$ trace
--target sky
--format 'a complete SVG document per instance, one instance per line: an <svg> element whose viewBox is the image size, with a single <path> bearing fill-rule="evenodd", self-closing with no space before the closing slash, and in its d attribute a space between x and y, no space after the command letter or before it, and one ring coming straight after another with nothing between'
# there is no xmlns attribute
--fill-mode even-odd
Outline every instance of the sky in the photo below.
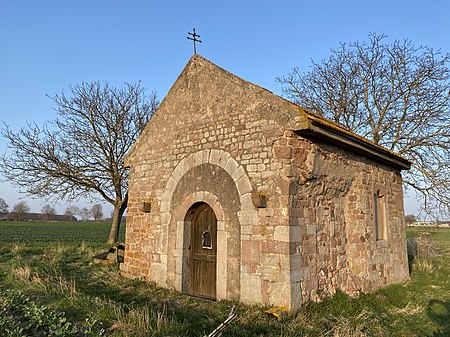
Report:
<svg viewBox="0 0 450 337"><path fill-rule="evenodd" d="M120 87L125 82L140 82L149 92L155 90L159 98L163 99L193 53L192 41L187 40L187 33L195 27L203 42L196 48L199 54L236 75L281 95L281 86L275 81L276 77L288 74L295 66L306 72L312 60L319 61L328 57L332 48L338 47L340 42L367 41L369 33L387 34L388 41L410 39L416 46L425 45L450 53L450 0L371 0L258 1L242 0L213 1L75 0L0 0L0 120L16 130L30 122L41 124L56 117L55 107L47 96L59 93L70 85L93 81L105 81ZM0 176L0 195L11 207L21 200L25 200L33 212L39 212L44 202L32 199L20 193ZM405 213L417 213L417 204L411 194L405 201ZM61 202L55 206L59 213L63 213L67 203ZM6 141L0 138L0 153L6 152ZM76 204L82 207L91 205L87 200Z"/></svg>

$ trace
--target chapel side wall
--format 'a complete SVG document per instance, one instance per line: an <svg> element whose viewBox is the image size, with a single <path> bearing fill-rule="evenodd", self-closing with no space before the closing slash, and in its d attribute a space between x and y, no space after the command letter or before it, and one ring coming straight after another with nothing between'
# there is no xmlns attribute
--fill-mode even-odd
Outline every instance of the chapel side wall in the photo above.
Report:
<svg viewBox="0 0 450 337"><path fill-rule="evenodd" d="M409 277L406 241L406 231L404 217L402 178L398 171L379 165L359 175L348 196L346 214L349 225L346 230L348 265L352 277L345 285L344 290L351 293L367 292L388 284L401 282ZM386 240L376 240L374 226L374 195L378 189L383 190L385 200L386 230ZM371 211L363 217L357 210L365 206Z"/></svg>
<svg viewBox="0 0 450 337"><path fill-rule="evenodd" d="M295 164L298 169L296 177L298 186L291 205L292 239L302 241L297 250L293 252L291 263L293 278L292 288L301 289L302 301L317 300L333 294L338 289L350 294L369 291L389 283L400 282L408 277L405 229L403 210L402 180L399 171L328 144L316 142L296 149ZM374 237L373 198L374 189L382 186L386 190L386 210L387 240L376 241Z"/></svg>

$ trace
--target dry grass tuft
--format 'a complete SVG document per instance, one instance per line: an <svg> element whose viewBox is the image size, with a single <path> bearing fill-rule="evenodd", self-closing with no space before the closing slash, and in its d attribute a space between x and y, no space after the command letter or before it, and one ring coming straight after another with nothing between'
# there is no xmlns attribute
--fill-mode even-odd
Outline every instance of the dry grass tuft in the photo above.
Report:
<svg viewBox="0 0 450 337"><path fill-rule="evenodd" d="M77 288L75 279L71 278L67 281L63 276L55 274L55 276L46 274L40 274L36 272L32 272L30 267L28 264L24 264L10 270L17 280L23 282L32 283L33 285L43 289L43 290L48 291L57 292L65 295L69 297L74 297L77 293Z"/></svg>
<svg viewBox="0 0 450 337"><path fill-rule="evenodd" d="M422 232L417 235L417 237L412 239L408 239L407 243L408 255L415 257L428 257L426 258L440 256L441 254L440 248L436 242L430 238L431 233L427 232Z"/></svg>
<svg viewBox="0 0 450 337"><path fill-rule="evenodd" d="M397 308L393 310L394 313L404 315L415 315L421 313L425 310L424 307L418 304L414 304L410 302L408 302L406 306L403 308Z"/></svg>
<svg viewBox="0 0 450 337"><path fill-rule="evenodd" d="M116 318L112 328L116 332L123 333L125 336L136 333L142 334L143 336L152 333L163 330L172 323L174 322L174 319L168 316L165 305L162 311L152 310L148 306L142 307L135 307L128 310L121 306L115 306L114 311Z"/></svg>
<svg viewBox="0 0 450 337"><path fill-rule="evenodd" d="M21 265L15 268L12 268L11 272L18 280L23 282L27 282L31 281L31 269L29 265L25 264L26 265Z"/></svg>
<svg viewBox="0 0 450 337"><path fill-rule="evenodd" d="M325 336L338 337L366 337L371 335L366 332L368 328L367 324L371 321L368 316L368 312L363 311L355 318L350 319L345 317L334 317L333 327L323 335Z"/></svg>
<svg viewBox="0 0 450 337"><path fill-rule="evenodd" d="M432 273L434 269L433 262L429 258L423 257L419 257L414 260L414 268L421 271L429 273Z"/></svg>
<svg viewBox="0 0 450 337"><path fill-rule="evenodd" d="M58 286L58 290L63 294L67 295L71 297L75 296L77 293L77 289L75 280L72 277L70 280L66 281L63 277L57 275L56 280Z"/></svg>
<svg viewBox="0 0 450 337"><path fill-rule="evenodd" d="M51 289L50 284L48 277L40 275L41 274L35 273L32 276L31 281L36 285L39 287L43 288L45 291L49 291Z"/></svg>
<svg viewBox="0 0 450 337"><path fill-rule="evenodd" d="M19 254L22 249L25 246L22 244L14 243L11 248L11 252L17 257L17 256L21 256Z"/></svg>
<svg viewBox="0 0 450 337"><path fill-rule="evenodd" d="M59 241L54 249L55 254L60 256L64 255L67 251L68 250L67 245L65 245L60 242Z"/></svg>
<svg viewBox="0 0 450 337"><path fill-rule="evenodd" d="M78 249L81 254L87 256L92 256L96 255L96 251L91 247L88 245L83 241L79 246Z"/></svg>

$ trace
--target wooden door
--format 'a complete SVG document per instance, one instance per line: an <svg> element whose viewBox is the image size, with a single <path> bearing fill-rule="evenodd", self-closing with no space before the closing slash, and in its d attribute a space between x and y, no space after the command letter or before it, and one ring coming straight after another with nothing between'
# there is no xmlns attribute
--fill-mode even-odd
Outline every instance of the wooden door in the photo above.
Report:
<svg viewBox="0 0 450 337"><path fill-rule="evenodd" d="M202 204L195 211L191 225L191 273L190 286L192 295L214 299L216 298L216 265L217 243L217 220L213 210L208 204Z"/></svg>

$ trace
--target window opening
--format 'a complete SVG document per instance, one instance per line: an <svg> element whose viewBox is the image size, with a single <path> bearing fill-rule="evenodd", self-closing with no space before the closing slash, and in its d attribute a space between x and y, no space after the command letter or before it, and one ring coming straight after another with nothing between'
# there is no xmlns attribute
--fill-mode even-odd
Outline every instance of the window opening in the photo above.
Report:
<svg viewBox="0 0 450 337"><path fill-rule="evenodd" d="M378 189L374 195L374 222L375 238L377 241L382 240L386 240L386 225L385 220L386 216L385 211L385 197L381 191Z"/></svg>
<svg viewBox="0 0 450 337"><path fill-rule="evenodd" d="M212 244L212 237L210 232L208 231L204 231L202 235L202 248L207 249L213 249Z"/></svg>

